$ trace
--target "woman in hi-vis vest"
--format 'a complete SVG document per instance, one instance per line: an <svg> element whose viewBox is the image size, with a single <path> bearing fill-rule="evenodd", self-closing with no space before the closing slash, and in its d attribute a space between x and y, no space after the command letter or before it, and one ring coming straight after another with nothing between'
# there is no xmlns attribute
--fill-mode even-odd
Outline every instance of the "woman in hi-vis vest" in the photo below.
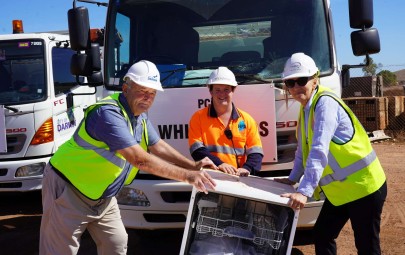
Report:
<svg viewBox="0 0 405 255"><path fill-rule="evenodd" d="M290 198L289 206L295 209L302 209L310 196L319 199L321 191L326 198L314 228L316 254L321 255L336 254L337 250L335 240L346 223L350 219L355 238L355 245L359 254L369 255L381 253L379 235L382 209L387 195L386 177L366 132L356 117L347 105L331 90L319 84L319 77L320 73L313 59L303 53L295 53L287 60L282 76L287 92L301 105L297 133L298 146L295 156L294 166L288 178L279 178L275 181L290 184L299 183L296 193L289 193L281 195Z"/></svg>

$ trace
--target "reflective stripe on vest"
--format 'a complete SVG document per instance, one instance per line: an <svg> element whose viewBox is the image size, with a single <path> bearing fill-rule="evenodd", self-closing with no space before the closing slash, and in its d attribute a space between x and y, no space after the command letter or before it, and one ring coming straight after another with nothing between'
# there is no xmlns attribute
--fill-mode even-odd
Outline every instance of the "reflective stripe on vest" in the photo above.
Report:
<svg viewBox="0 0 405 255"><path fill-rule="evenodd" d="M205 147L211 152L213 152L227 154L235 155L235 151L237 154L238 155L244 155L245 153L245 152L244 148L233 148L226 146L221 146L209 145Z"/></svg>
<svg viewBox="0 0 405 255"><path fill-rule="evenodd" d="M103 148L101 148L94 146L90 143L87 142L78 135L78 133L74 133L73 137L75 141L78 145L87 149L95 151L98 155L104 158L118 167L122 167L126 164L126 160L119 157L114 154L112 154L108 151L107 151Z"/></svg>
<svg viewBox="0 0 405 255"><path fill-rule="evenodd" d="M342 181L348 177L350 175L362 170L364 168L370 165L375 159L376 161L377 156L374 150L367 155L367 156L352 164L343 168L340 167L337 161L330 152L328 158L328 164L334 172L330 174L324 176L320 179L319 184L320 186L324 186L329 184L334 181Z"/></svg>
<svg viewBox="0 0 405 255"><path fill-rule="evenodd" d="M235 151L237 154L237 155L241 155L245 154L245 148L233 148L226 146L219 146L211 145L206 147L210 152L214 152L228 154L235 155ZM261 147L255 146L256 147L249 148L246 152L247 155L254 153L263 153L263 151ZM203 146L199 146L195 143L196 144L193 144L198 146L197 149L198 148ZM192 151L193 147L193 145L191 148Z"/></svg>
<svg viewBox="0 0 405 255"><path fill-rule="evenodd" d="M148 132L147 128L146 121L145 119L142 119L143 133L141 140L140 146L146 151L147 151L148 145L149 144L148 139ZM135 178L139 170L139 168L132 166L124 184L127 185L131 184L132 182Z"/></svg>

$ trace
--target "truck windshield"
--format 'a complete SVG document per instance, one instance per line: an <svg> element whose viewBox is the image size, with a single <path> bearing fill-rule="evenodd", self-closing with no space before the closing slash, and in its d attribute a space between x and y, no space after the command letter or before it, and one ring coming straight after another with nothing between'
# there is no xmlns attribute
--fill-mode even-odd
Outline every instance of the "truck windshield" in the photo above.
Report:
<svg viewBox="0 0 405 255"><path fill-rule="evenodd" d="M0 41L0 104L5 105L29 103L44 100L47 92L46 88L44 50L44 42L41 40L20 40Z"/></svg>
<svg viewBox="0 0 405 255"><path fill-rule="evenodd" d="M239 84L255 84L280 79L286 60L295 52L303 52L314 58L322 73L332 69L331 43L327 23L325 1L281 0L201 0L197 1L175 0L160 1L156 0L122 0L109 2L108 23L106 29L106 44L105 51L107 86L122 86L122 78L131 64L143 59L153 61L158 67L164 87L204 86L211 71L219 66L228 66L235 74Z"/></svg>

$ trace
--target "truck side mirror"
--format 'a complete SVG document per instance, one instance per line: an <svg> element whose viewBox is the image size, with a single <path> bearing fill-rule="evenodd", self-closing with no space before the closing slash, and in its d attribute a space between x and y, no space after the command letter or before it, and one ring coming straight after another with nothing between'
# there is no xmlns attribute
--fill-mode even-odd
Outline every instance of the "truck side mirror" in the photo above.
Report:
<svg viewBox="0 0 405 255"><path fill-rule="evenodd" d="M91 69L92 56L87 54L73 54L71 58L71 61L70 70L73 75L80 76L90 76L93 72L92 67Z"/></svg>
<svg viewBox="0 0 405 255"><path fill-rule="evenodd" d="M101 71L101 64L100 47L99 43L92 43L91 37L91 33L98 35L98 31L96 30L91 31L88 12L87 8L83 7L75 7L68 11L68 21L70 40L71 47L77 54L72 55L70 67L71 73L76 76L76 79L80 85L86 85L93 87L103 84L103 77ZM79 76L86 76L88 79L88 83L79 83ZM104 38L99 38L97 39L101 40Z"/></svg>
<svg viewBox="0 0 405 255"><path fill-rule="evenodd" d="M88 86L93 87L101 85L103 85L103 76L101 72L94 72L89 76L87 76L88 82Z"/></svg>
<svg viewBox="0 0 405 255"><path fill-rule="evenodd" d="M101 70L100 48L98 44L96 43L92 43L90 49L85 51L87 53L77 53L72 55L70 68L73 75L86 76L90 76L95 72L100 72Z"/></svg>
<svg viewBox="0 0 405 255"><path fill-rule="evenodd" d="M375 27L370 29L362 30L352 32L351 35L351 41L353 54L356 56L363 56L367 54L374 54L380 52L380 41L378 31Z"/></svg>
<svg viewBox="0 0 405 255"><path fill-rule="evenodd" d="M373 26L373 0L349 0L349 11L350 23L350 27L354 29L358 29L369 28Z"/></svg>
<svg viewBox="0 0 405 255"><path fill-rule="evenodd" d="M76 51L80 51L84 50L89 49L90 45L90 25L88 12L87 8L83 7L79 7L68 10L68 23L70 39L71 44L71 48Z"/></svg>
<svg viewBox="0 0 405 255"><path fill-rule="evenodd" d="M90 55L92 59L91 60L92 70L95 71L101 71L101 64L100 51L100 47L98 43L91 43L91 45L89 55Z"/></svg>
<svg viewBox="0 0 405 255"><path fill-rule="evenodd" d="M370 54L374 54L380 52L380 41L379 37L378 30L374 28L371 28L373 24L373 0L349 0L349 8L350 24L351 28L358 29L362 29L351 33L351 41L353 53L356 56L362 56Z"/></svg>

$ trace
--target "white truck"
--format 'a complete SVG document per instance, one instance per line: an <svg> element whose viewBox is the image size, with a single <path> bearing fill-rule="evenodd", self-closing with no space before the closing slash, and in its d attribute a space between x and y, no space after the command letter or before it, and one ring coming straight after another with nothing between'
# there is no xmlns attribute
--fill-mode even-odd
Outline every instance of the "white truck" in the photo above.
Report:
<svg viewBox="0 0 405 255"><path fill-rule="evenodd" d="M360 65L346 65L341 69L337 58L329 0L195 0L111 0L108 5L104 45L104 85L107 90L120 91L124 75L129 67L137 61L145 59L153 62L158 66L165 91L158 94L148 115L162 139L190 158L187 137L188 124L192 113L210 103L209 92L205 85L211 71L219 66L226 66L235 73L239 85L235 94L236 106L250 113L258 123L264 150L264 159L261 171L253 174L264 177L286 176L291 169L296 147L295 131L297 126L299 103L286 95L281 79L284 63L294 52L303 52L314 59L320 70L321 83L332 88L337 94L341 94L342 83L347 83L350 68ZM131 185L125 187L118 196L122 217L126 227L151 229L164 228L184 228L191 191L190 185L160 178L141 171ZM378 53L380 46L378 32L373 26L372 0L349 0L351 27L359 30L352 32L353 53L358 56ZM93 58L88 54L82 56L80 52L89 51L88 34L88 8L76 6L68 12L71 39L75 39L77 54L85 58ZM301 212L298 224L298 228L313 227L323 201L310 201ZM81 66L82 71L86 74L86 66ZM83 2L98 2L86 0L78 1Z"/></svg>
<svg viewBox="0 0 405 255"><path fill-rule="evenodd" d="M85 78L81 77L77 81L75 76L70 73L70 64L71 58L75 51L71 50L68 31L64 31L44 33L23 33L22 21L13 21L14 34L0 35L0 192L29 191L41 189L43 169L59 145L71 137L84 115L83 110L89 105L96 102L96 88L78 83L84 83Z"/></svg>

